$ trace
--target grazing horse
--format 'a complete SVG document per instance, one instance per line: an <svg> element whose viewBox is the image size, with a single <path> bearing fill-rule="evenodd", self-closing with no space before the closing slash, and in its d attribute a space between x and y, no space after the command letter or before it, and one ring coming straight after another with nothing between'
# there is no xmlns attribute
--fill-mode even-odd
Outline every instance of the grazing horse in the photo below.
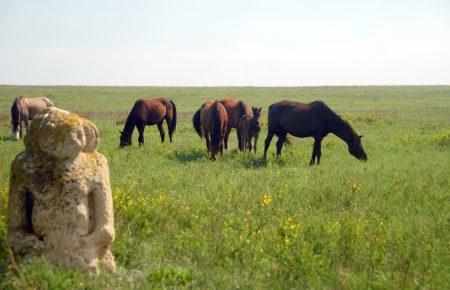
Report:
<svg viewBox="0 0 450 290"><path fill-rule="evenodd" d="M311 137L315 139L310 165L314 165L316 158L318 164L320 164L322 139L330 133L335 135L347 143L349 153L359 160L367 161L367 156L362 146L361 141L362 136L358 136L355 131L347 121L343 119L333 111L323 102L317 101L307 104L283 100L270 106L268 116L268 134L265 141L264 158L266 158L267 150L274 135L278 135L277 148L277 157L280 156L282 147L288 133L296 137L304 138Z"/></svg>
<svg viewBox="0 0 450 290"><path fill-rule="evenodd" d="M42 112L46 108L51 107L55 107L52 101L45 97L26 98L22 96L16 97L11 108L11 115L12 133L16 140L17 139L22 138L22 122L24 123L27 130L28 131L30 125L29 122L36 115Z"/></svg>
<svg viewBox="0 0 450 290"><path fill-rule="evenodd" d="M251 140L254 139L254 147L253 145L254 153L254 158L256 158L257 148L257 142L261 128L260 116L262 108L258 108L252 107L253 116L247 115L242 116L239 126L239 131L241 135L241 139L244 155L246 155L248 149L251 152L252 148Z"/></svg>
<svg viewBox="0 0 450 290"><path fill-rule="evenodd" d="M218 101L225 107L228 117L228 123L227 130L224 141L225 143L225 149L228 149L228 138L232 128L235 128L237 131L238 144L238 148L242 151L242 143L240 138L239 127L239 123L242 116L247 115L252 115L249 109L245 103L241 101L237 101L231 98L224 98Z"/></svg>
<svg viewBox="0 0 450 290"><path fill-rule="evenodd" d="M225 107L217 100L213 102L209 101L204 103L198 111L194 114L193 121L193 125L200 138L205 138L207 150L211 153L211 159L216 160L216 155L219 151L222 157L223 156L224 140L228 124L228 117Z"/></svg>
<svg viewBox="0 0 450 290"><path fill-rule="evenodd" d="M165 119L168 127L170 142L172 142L173 133L175 132L177 120L177 116L176 107L173 101L163 98L156 98L158 99L144 100L137 100L134 105L127 118L123 131L120 131L120 148L132 145L132 134L136 126L139 133L139 146L144 145L144 130L146 125L157 125L161 138L161 142L164 142L165 138L165 132L163 128L163 122Z"/></svg>

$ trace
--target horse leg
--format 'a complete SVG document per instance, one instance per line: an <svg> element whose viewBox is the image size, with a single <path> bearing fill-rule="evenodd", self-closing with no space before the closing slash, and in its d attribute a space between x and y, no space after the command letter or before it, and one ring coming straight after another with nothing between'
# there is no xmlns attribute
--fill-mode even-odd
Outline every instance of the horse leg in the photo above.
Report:
<svg viewBox="0 0 450 290"><path fill-rule="evenodd" d="M239 125L236 130L237 134L238 144L238 149L241 151L243 151L243 144L244 144L242 140L241 140L242 138L241 133L239 127Z"/></svg>
<svg viewBox="0 0 450 290"><path fill-rule="evenodd" d="M27 117L24 121L27 134L30 127L30 124L28 118Z"/></svg>
<svg viewBox="0 0 450 290"><path fill-rule="evenodd" d="M171 125L171 121L169 117L167 115L166 117L166 121L169 132L169 137L170 143L172 143L173 129L172 131Z"/></svg>
<svg viewBox="0 0 450 290"><path fill-rule="evenodd" d="M225 134L224 139L225 150L228 150L228 139L231 131L231 127L227 127L226 130Z"/></svg>
<svg viewBox="0 0 450 290"><path fill-rule="evenodd" d="M163 121L161 121L161 122L157 124L158 129L160 134L161 139L161 143L163 143L165 139L165 132L163 126Z"/></svg>
<svg viewBox="0 0 450 290"><path fill-rule="evenodd" d="M277 157L278 159L281 155L281 151L284 143L286 139L287 133L281 132L280 131L279 138L280 139L278 139L276 144L277 148Z"/></svg>
<svg viewBox="0 0 450 290"><path fill-rule="evenodd" d="M137 129L139 134L138 140L139 142L139 146L145 145L144 144L144 132L145 126L146 125L138 123L140 124L136 124Z"/></svg>
<svg viewBox="0 0 450 290"><path fill-rule="evenodd" d="M244 155L244 157L246 156L247 152L247 135L244 133L242 133L241 138L241 149Z"/></svg>
<svg viewBox="0 0 450 290"><path fill-rule="evenodd" d="M252 138L250 134L247 134L246 137L246 144L242 143L244 144L242 145L247 147L247 151L250 155L251 154L252 148L252 142L251 144Z"/></svg>
<svg viewBox="0 0 450 290"><path fill-rule="evenodd" d="M263 158L266 159L267 155L267 151L270 145L272 139L274 135L274 132L269 130L268 134L265 140L265 143L264 154Z"/></svg>
<svg viewBox="0 0 450 290"><path fill-rule="evenodd" d="M257 133L254 137L254 147L253 145L254 149L253 147L254 151L254 157L256 160L257 152L257 143L259 136Z"/></svg>
<svg viewBox="0 0 450 290"><path fill-rule="evenodd" d="M204 135L207 149L208 154L210 151L210 140L209 136L210 137L208 132L205 129L203 132L203 137Z"/></svg>
<svg viewBox="0 0 450 290"><path fill-rule="evenodd" d="M314 140L315 140L314 142L312 154L310 163L310 167L311 166L315 164L316 157L317 159L317 164L320 164L321 148L321 142L323 138L321 137L315 137Z"/></svg>
<svg viewBox="0 0 450 290"><path fill-rule="evenodd" d="M311 158L309 166L310 164L310 166L314 165L316 156L316 147L317 146L313 145L313 149Z"/></svg>
<svg viewBox="0 0 450 290"><path fill-rule="evenodd" d="M316 152L317 164L320 164L321 152L321 143L323 138L321 137L315 139L315 143L314 145L316 148Z"/></svg>
<svg viewBox="0 0 450 290"><path fill-rule="evenodd" d="M21 140L23 135L22 129L23 131L22 122L23 121L20 121L19 126L19 135Z"/></svg>

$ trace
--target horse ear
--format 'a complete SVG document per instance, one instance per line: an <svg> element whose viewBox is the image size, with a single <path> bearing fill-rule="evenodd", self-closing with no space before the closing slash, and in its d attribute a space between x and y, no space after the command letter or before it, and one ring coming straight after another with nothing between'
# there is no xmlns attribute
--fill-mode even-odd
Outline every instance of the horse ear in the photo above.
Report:
<svg viewBox="0 0 450 290"><path fill-rule="evenodd" d="M363 136L364 138L364 135L359 135L360 140Z"/></svg>
<svg viewBox="0 0 450 290"><path fill-rule="evenodd" d="M260 107L259 109L260 113L262 111L262 107Z"/></svg>
<svg viewBox="0 0 450 290"><path fill-rule="evenodd" d="M124 131L120 131L119 129L119 133L122 134L123 132Z"/></svg>

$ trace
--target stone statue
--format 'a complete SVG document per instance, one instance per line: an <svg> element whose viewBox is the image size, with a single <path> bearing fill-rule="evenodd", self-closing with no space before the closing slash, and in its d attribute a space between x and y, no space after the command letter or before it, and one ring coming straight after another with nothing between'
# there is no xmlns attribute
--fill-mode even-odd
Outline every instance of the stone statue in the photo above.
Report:
<svg viewBox="0 0 450 290"><path fill-rule="evenodd" d="M99 271L99 262L108 270L115 271L115 261L109 247L115 239L112 198L109 177L109 170L106 158L96 151L99 140L97 128L92 122L72 113L51 107L34 118L29 131L25 138L25 151L17 155L11 166L8 213L8 243L19 260L43 256L54 264L82 268L97 275Z"/></svg>

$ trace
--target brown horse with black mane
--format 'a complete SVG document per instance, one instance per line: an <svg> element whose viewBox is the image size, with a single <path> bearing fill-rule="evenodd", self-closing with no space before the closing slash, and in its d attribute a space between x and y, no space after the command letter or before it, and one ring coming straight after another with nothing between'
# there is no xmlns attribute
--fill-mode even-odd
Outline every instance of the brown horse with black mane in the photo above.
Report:
<svg viewBox="0 0 450 290"><path fill-rule="evenodd" d="M163 128L163 122L165 119L168 127L170 142L172 142L173 133L175 132L177 120L177 116L176 107L173 101L163 98L156 98L158 99L144 100L137 100L127 118L123 131L120 131L120 146L121 148L132 145L132 134L136 126L139 133L139 146L144 145L144 130L146 125L157 125L161 138L161 142L164 142L165 138L165 132Z"/></svg>
<svg viewBox="0 0 450 290"><path fill-rule="evenodd" d="M224 140L228 124L228 117L227 112L223 105L217 100L213 102L209 101L204 103L199 110L196 111L193 118L193 125L200 138L205 138L207 150L211 153L211 159L215 161L218 151L223 157Z"/></svg>
<svg viewBox="0 0 450 290"><path fill-rule="evenodd" d="M277 157L280 157L282 146L286 141L286 137L288 133L296 137L304 138L311 137L315 139L310 165L314 165L316 158L319 165L321 154L321 145L322 139L330 133L335 135L347 143L349 153L359 160L367 161L367 156L362 146L361 141L362 136L358 136L355 131L347 121L343 119L333 111L323 102L317 101L307 104L284 100L270 106L268 116L268 134L265 141L264 158L267 156L267 150L274 135L278 135L277 148Z"/></svg>
<svg viewBox="0 0 450 290"><path fill-rule="evenodd" d="M28 120L32 120L34 116L42 112L49 107L55 107L51 100L45 97L41 97L27 98L20 96L21 97L16 97L11 108L11 116L12 132L13 136L17 139L22 138L23 133L22 130L22 123L24 123L27 130L28 131L30 125Z"/></svg>
<svg viewBox="0 0 450 290"><path fill-rule="evenodd" d="M225 107L228 117L228 122L227 131L224 138L225 149L228 149L228 139L232 128L235 128L237 132L238 146L239 150L243 150L242 146L241 135L239 131L239 123L243 115L252 115L249 109L245 103L241 101L237 101L232 98L226 97L218 101Z"/></svg>

